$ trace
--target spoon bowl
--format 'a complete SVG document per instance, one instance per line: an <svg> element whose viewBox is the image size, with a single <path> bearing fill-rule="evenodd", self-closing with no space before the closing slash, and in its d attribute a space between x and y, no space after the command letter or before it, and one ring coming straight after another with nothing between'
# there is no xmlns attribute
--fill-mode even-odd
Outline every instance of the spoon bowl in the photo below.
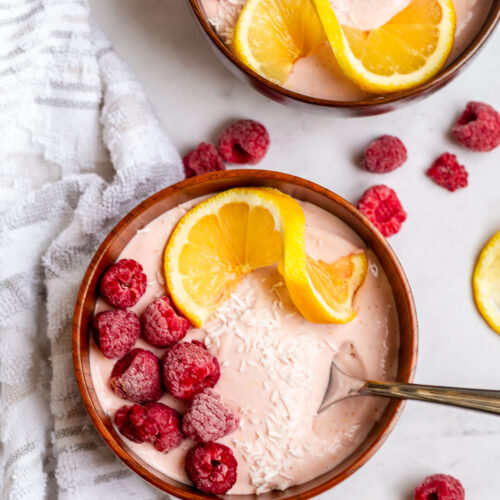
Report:
<svg viewBox="0 0 500 500"><path fill-rule="evenodd" d="M358 210L341 197L326 188L303 179L279 172L250 169L238 170L233 169L193 177L162 190L144 201L124 217L104 240L93 258L83 279L76 303L73 324L73 358L76 376L83 401L97 431L115 454L134 471L159 489L175 497L191 500L210 497L199 492L189 485L177 481L155 468L135 454L115 428L109 415L105 412L97 395L91 373L90 346L92 320L98 295L98 286L100 277L108 266L116 261L121 252L138 230L173 207L192 199L235 187L272 187L303 201L310 202L336 216L352 228L361 238L375 255L383 268L393 292L399 325L399 343L397 380L407 382L413 379L417 358L418 328L416 314L410 287L402 267L388 242ZM385 408L374 426L352 454L336 466L307 482L290 488L282 492L274 491L259 495L259 500L307 499L320 494L338 484L353 474L375 454L394 428L404 407L404 401L392 400ZM238 495L238 500L255 500L255 495ZM221 498L231 499L230 495Z"/></svg>

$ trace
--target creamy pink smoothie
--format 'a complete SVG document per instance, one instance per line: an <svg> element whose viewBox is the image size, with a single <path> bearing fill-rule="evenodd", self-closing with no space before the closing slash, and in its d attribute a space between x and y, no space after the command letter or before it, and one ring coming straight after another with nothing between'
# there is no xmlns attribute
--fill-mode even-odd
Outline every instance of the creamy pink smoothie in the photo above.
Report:
<svg viewBox="0 0 500 500"><path fill-rule="evenodd" d="M312 204L300 202L306 216L306 250L311 257L331 262L343 256L365 250L369 261L369 273L355 299L358 314L354 320L344 325L311 323L302 317L292 303L282 279L274 266L251 272L242 280L231 296L207 321L201 329L191 328L184 340L201 340L221 364L221 377L215 388L226 403L239 413L241 419L238 430L218 441L232 448L238 463L238 478L230 494L258 493L303 483L333 468L351 454L365 438L385 408L387 402L382 398L361 397L339 402L320 415L316 413L326 389L332 359L348 373L361 378L390 380L396 377L399 343L398 321L393 295L385 274L376 258L354 231L336 217ZM147 291L133 309L139 315L154 298L166 294L162 268L162 256L167 239L181 216L203 198L199 198L168 211L137 232L122 252L119 258L132 258L141 263L148 278ZM137 444L123 438L134 452L156 469L177 480L190 484L184 469L185 455L194 443L186 438L180 447L163 454L147 443ZM110 390L109 377L115 361L105 358L92 341L90 356L91 372L97 395L105 412L113 419L116 409L127 403ZM187 404L165 393L160 401L183 413ZM136 344L161 356L166 349L154 348L141 339ZM96 309L110 308L100 300Z"/></svg>
<svg viewBox="0 0 500 500"><path fill-rule="evenodd" d="M333 100L357 100L371 96L349 80L342 72L336 61L329 45L325 44L314 53L297 61L284 87L304 95ZM409 4L411 0L330 0L340 24L363 30L371 30L383 25ZM456 29L453 49L448 61L448 65L461 54L473 39L484 21L493 0L453 0L456 13ZM208 19L224 42L231 47L233 30L240 12L247 0L201 0Z"/></svg>

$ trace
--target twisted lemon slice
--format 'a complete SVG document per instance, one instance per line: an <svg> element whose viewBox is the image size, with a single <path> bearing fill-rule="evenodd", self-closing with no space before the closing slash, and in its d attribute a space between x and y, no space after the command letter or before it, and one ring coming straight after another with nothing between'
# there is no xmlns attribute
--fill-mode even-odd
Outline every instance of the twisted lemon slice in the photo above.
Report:
<svg viewBox="0 0 500 500"><path fill-rule="evenodd" d="M169 291L176 306L198 328L217 306L228 297L242 276L255 269L278 263L292 300L303 316L313 322L340 323L350 321L356 314L353 304L354 295L361 285L367 273L367 261L364 253L347 256L329 264L309 258L305 251L305 217L299 203L292 198L274 189L262 188L235 188L216 195L204 201L192 209L179 221L170 238L165 251L165 273Z"/></svg>
<svg viewBox="0 0 500 500"><path fill-rule="evenodd" d="M339 24L329 0L311 0L315 7L336 58L344 73L358 85L369 92L388 93L413 87L426 81L438 72L445 63L452 49L455 29L455 12L452 0L412 0L410 4L383 26L369 31L363 31Z"/></svg>
<svg viewBox="0 0 500 500"><path fill-rule="evenodd" d="M491 238L480 254L473 273L473 292L476 304L481 314L494 331L500 334L500 231Z"/></svg>

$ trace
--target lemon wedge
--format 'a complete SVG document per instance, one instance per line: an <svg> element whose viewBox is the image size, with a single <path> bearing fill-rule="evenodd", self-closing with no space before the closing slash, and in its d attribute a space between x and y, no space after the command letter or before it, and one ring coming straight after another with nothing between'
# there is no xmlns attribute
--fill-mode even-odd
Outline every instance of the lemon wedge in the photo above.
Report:
<svg viewBox="0 0 500 500"><path fill-rule="evenodd" d="M326 263L322 261L316 261L308 257L306 261L307 274L313 286L300 286L295 289L289 284L288 289L295 304L303 300L304 292L314 292L314 297L311 301L305 300L303 306L298 308L306 318L314 322L327 323L331 322L331 318L335 315L336 321L344 323L352 320L356 315L356 310L352 306L354 295L364 281L368 268L368 263L364 252L343 257L332 263Z"/></svg>
<svg viewBox="0 0 500 500"><path fill-rule="evenodd" d="M491 238L491 239L482 250L475 266L473 274L473 294L478 310L493 330L500 334L500 231Z"/></svg>
<svg viewBox="0 0 500 500"><path fill-rule="evenodd" d="M307 256L305 250L305 216L299 203L291 197L273 189L265 188L234 188L211 197L190 210L178 223L167 244L165 252L165 272L168 289L176 306L195 326L200 327L208 317L230 294L242 276L257 268L278 264L293 302L303 316L313 322L332 323L342 323L352 320L356 316L353 300L367 273L367 262L364 253L346 256L333 263L316 261Z"/></svg>
<svg viewBox="0 0 500 500"><path fill-rule="evenodd" d="M233 49L238 58L260 75L273 82L282 85L287 79L295 62L301 57L308 55L326 42L326 37L314 8L309 0L248 0L241 12L236 25L233 37Z"/></svg>
<svg viewBox="0 0 500 500"><path fill-rule="evenodd" d="M410 4L384 25L369 31L362 31L351 27L341 26L338 22L329 0L311 0L315 7L336 58L344 73L356 84L367 91L374 93L387 93L410 88L425 82L438 72L446 62L453 45L455 26L455 12L452 0L412 0Z"/></svg>

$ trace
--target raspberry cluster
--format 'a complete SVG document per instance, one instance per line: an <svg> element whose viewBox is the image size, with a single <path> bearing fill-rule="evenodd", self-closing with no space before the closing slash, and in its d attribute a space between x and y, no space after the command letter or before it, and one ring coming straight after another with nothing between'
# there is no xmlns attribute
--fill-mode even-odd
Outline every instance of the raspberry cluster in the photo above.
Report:
<svg viewBox="0 0 500 500"><path fill-rule="evenodd" d="M467 105L451 131L453 137L462 145L470 150L484 152L493 150L500 145L500 114L491 106L486 103L471 101ZM370 187L358 202L358 208L381 232L386 237L398 233L407 215L402 206L394 190L384 185ZM407 151L405 146L399 138L388 135L384 135L375 140L365 149L362 165L368 171L378 173L387 173L399 168L407 159ZM459 162L455 154L444 152L426 171L427 175L438 185L452 192L468 186L468 173L464 165Z"/></svg>
<svg viewBox="0 0 500 500"><path fill-rule="evenodd" d="M223 401L213 389L220 377L219 361L199 341L181 342L191 325L189 321L177 311L171 299L166 296L157 298L147 305L139 318L134 311L126 309L136 305L147 290L147 278L140 263L131 259L122 259L108 268L101 279L100 288L101 294L108 304L117 308L100 312L95 315L92 326L95 342L105 357L116 360L110 375L110 387L116 395L135 404L121 406L114 415L115 424L122 435L136 443L149 443L161 452L166 453L180 445L186 436L204 445L197 446L188 453L185 466L188 475L199 490L209 494L221 494L230 489L236 480L237 462L230 448L213 442L232 432L238 427L239 418ZM166 390L175 397L188 402L188 408L184 417L172 408L158 401L164 394ZM203 145L196 154L192 153L190 162L198 162L198 168L203 168L202 163L214 153L214 146ZM134 346L141 334L148 343L156 348L168 348L160 360L152 351Z"/></svg>
<svg viewBox="0 0 500 500"><path fill-rule="evenodd" d="M225 162L232 164L248 164L253 165L259 163L265 156L270 144L269 135L264 125L254 120L246 119L234 122L222 132L216 147L210 143L202 142L194 149L189 152L183 159L184 170L186 177L190 177L210 172L225 170Z"/></svg>

